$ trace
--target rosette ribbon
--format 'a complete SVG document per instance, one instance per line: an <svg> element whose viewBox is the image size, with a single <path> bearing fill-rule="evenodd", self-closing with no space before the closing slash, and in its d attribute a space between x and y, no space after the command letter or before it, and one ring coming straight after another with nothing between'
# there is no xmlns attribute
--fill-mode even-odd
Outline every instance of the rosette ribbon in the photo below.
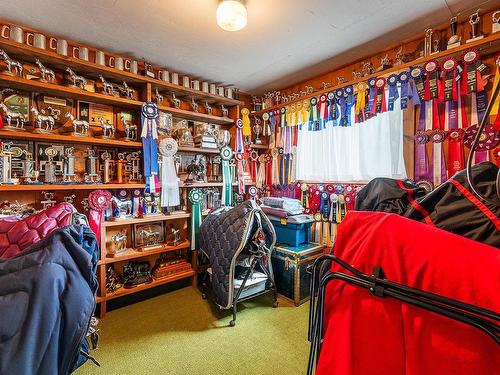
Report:
<svg viewBox="0 0 500 375"><path fill-rule="evenodd" d="M401 109L405 109L408 107L409 93L409 89L408 85L409 85L410 74L408 71L404 71L399 73L398 78L399 83L400 81L401 101Z"/></svg>
<svg viewBox="0 0 500 375"><path fill-rule="evenodd" d="M376 83L376 79L374 76L367 81L367 84L369 88L369 96L367 112L371 112L371 110L373 107L375 102L376 90L375 81Z"/></svg>
<svg viewBox="0 0 500 375"><path fill-rule="evenodd" d="M328 106L327 95L323 94L320 96L319 103L319 111L321 123L321 126L324 128L326 125L327 120L328 122Z"/></svg>
<svg viewBox="0 0 500 375"><path fill-rule="evenodd" d="M232 206L232 182L230 169L229 162L233 156L233 152L231 148L226 145L221 148L220 152L222 168L223 185L222 194L222 205L227 206Z"/></svg>
<svg viewBox="0 0 500 375"><path fill-rule="evenodd" d="M422 131L417 131L414 137L415 145L415 173L414 173L416 181L427 180L429 175L427 152L426 151L426 144L429 140L429 137Z"/></svg>
<svg viewBox="0 0 500 375"><path fill-rule="evenodd" d="M191 219L191 240L190 242L191 250L197 250L199 243L199 228L201 224L202 218L201 207L201 203L204 197L203 192L197 188L192 188L188 196L190 202L192 206Z"/></svg>
<svg viewBox="0 0 500 375"><path fill-rule="evenodd" d="M178 147L177 142L172 138L165 138L160 141L159 148L161 159L161 207L171 207L179 205L180 201L178 180L173 156L177 153Z"/></svg>
<svg viewBox="0 0 500 375"><path fill-rule="evenodd" d="M235 121L236 125L236 152L239 153L243 152L244 150L243 135L242 131L243 127L243 123L242 119L238 119ZM274 134L274 129L272 129L272 130Z"/></svg>
<svg viewBox="0 0 500 375"><path fill-rule="evenodd" d="M397 99L398 99L399 95L397 86L398 80L398 75L394 74L391 74L387 79L387 83L389 88L388 97L388 111L393 111L394 109L394 104Z"/></svg>
<svg viewBox="0 0 500 375"><path fill-rule="evenodd" d="M463 141L464 135L464 129L453 129L448 131L448 158L447 162L448 176L449 178L455 174L455 173L464 169Z"/></svg>
<svg viewBox="0 0 500 375"><path fill-rule="evenodd" d="M345 101L346 105L346 113L345 118L346 126L351 126L351 117L352 107L353 107L355 103L354 96L354 90L352 85L349 85L344 88L345 97L346 97Z"/></svg>
<svg viewBox="0 0 500 375"><path fill-rule="evenodd" d="M249 116L249 112L248 108L243 108L241 109L242 121L243 125L242 128L242 132L244 139L245 137L245 142L250 143L251 139L251 124Z"/></svg>
<svg viewBox="0 0 500 375"><path fill-rule="evenodd" d="M318 100L315 96L310 99L309 111L310 109L309 116L309 129L312 130L312 129L317 130L318 128L318 120L319 122L318 113Z"/></svg>
<svg viewBox="0 0 500 375"><path fill-rule="evenodd" d="M375 100L371 109L371 113L373 114L386 112L387 108L386 109L385 88L386 82L385 78L381 77L380 77L376 79L375 86Z"/></svg>
<svg viewBox="0 0 500 375"><path fill-rule="evenodd" d="M111 201L112 195L109 191L105 190L94 190L89 194L88 199L88 203L89 207L88 216L89 226L96 236L100 246L101 227L103 212L107 209L111 207Z"/></svg>
<svg viewBox="0 0 500 375"><path fill-rule="evenodd" d="M446 132L439 130L434 130L431 135L431 140L433 144L433 185L436 187L442 183L446 181L446 165L442 148L442 144L446 137Z"/></svg>
<svg viewBox="0 0 500 375"><path fill-rule="evenodd" d="M150 193L159 193L160 191L158 175L159 171L158 158L158 134L157 130L158 124L158 108L154 102L147 102L142 105L141 112L141 122L142 126L141 137L144 158L143 159L144 167L143 171L146 183L145 192Z"/></svg>
<svg viewBox="0 0 500 375"><path fill-rule="evenodd" d="M411 97L413 101L414 106L420 105L421 101L423 100L425 88L424 83L424 69L420 66L414 66L410 71L410 75L413 81L412 88Z"/></svg>

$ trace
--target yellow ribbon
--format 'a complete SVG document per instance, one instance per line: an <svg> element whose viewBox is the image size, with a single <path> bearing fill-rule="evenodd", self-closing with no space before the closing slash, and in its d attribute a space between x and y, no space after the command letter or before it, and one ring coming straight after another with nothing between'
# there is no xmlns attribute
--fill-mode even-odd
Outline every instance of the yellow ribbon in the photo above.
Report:
<svg viewBox="0 0 500 375"><path fill-rule="evenodd" d="M251 125L249 115L249 110L246 108L242 108L241 112L242 116L242 120L243 124L242 132L244 136L251 136Z"/></svg>
<svg viewBox="0 0 500 375"><path fill-rule="evenodd" d="M355 111L356 115L360 113L363 108L364 110L366 103L366 94L367 84L364 82L360 82L357 86L356 88L357 96L355 107Z"/></svg>

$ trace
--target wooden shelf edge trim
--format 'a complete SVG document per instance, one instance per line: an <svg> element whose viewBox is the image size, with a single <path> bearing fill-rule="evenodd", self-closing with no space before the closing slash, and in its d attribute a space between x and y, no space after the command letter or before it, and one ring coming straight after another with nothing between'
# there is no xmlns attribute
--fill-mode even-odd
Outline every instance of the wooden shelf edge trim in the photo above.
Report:
<svg viewBox="0 0 500 375"><path fill-rule="evenodd" d="M140 258L162 253L181 250L188 249L191 243L187 240L176 246L169 246L165 245L160 248L151 250L139 251L132 249L129 250L125 253L115 257L107 257L98 261L98 265L110 264L128 260Z"/></svg>
<svg viewBox="0 0 500 375"><path fill-rule="evenodd" d="M105 227L123 226L150 222L174 220L188 218L191 216L190 213L178 213L180 214L162 215L152 216L141 218L134 218L121 220L111 221L104 221L102 225Z"/></svg>
<svg viewBox="0 0 500 375"><path fill-rule="evenodd" d="M191 270L186 272L182 272L173 275L169 277L155 280L148 284L142 284L134 288L129 289L121 288L115 292L111 294L107 293L105 297L101 297L101 302L117 298L152 288L158 286L166 284L186 278L191 277L195 275L195 270Z"/></svg>

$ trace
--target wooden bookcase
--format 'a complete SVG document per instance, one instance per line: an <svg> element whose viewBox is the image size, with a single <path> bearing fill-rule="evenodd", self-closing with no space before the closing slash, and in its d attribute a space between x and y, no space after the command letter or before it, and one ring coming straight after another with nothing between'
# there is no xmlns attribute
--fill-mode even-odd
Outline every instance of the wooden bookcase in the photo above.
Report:
<svg viewBox="0 0 500 375"><path fill-rule="evenodd" d="M139 74L135 74L71 57L66 57L49 50L38 49L27 45L0 38L0 48L6 51L11 58L31 65L38 58L47 67L54 70L59 75L68 67L87 78L96 79L101 75L107 80L117 83L125 82L137 92L136 99L131 99L83 90L61 84L45 82L0 73L0 87L70 99L112 106L115 113L120 110L131 110L139 113L143 102L152 100L157 89L165 98L159 109L182 119L213 123L228 127L232 127L239 113L242 101L204 92L162 81ZM99 305L100 316L104 317L106 313L106 301L186 278L191 278L193 287L197 285L197 255L195 251L190 251L190 243L186 240L178 246L166 246L146 251L139 251L131 246L129 250L114 257L108 257L107 252L111 235L120 230L132 231L135 224L154 222L175 223L180 227L183 238L188 238L190 213L179 213L115 221L106 221L102 223L98 272L99 290L96 298ZM120 266L133 259L148 259L152 265L159 254L171 251L185 251L192 266L191 270L176 273L165 278L155 279L150 284L143 284L131 289L121 288L113 293L106 292L106 267L113 264ZM97 189L144 189L145 183L127 184L63 184L21 185L0 185L1 200L34 202L41 191L53 191L57 194L74 193L86 196L89 191ZM104 139L90 136L78 137L62 134L40 134L27 131L12 131L0 129L0 140L4 139L75 145L101 146L134 151L142 149L142 144L137 141L127 141L120 139ZM186 199L188 189L195 187L211 187L222 186L222 183L208 183L188 184L180 183L181 193ZM179 152L188 153L219 154L218 150L189 147L179 147ZM168 99L173 95L182 100L180 108L172 107ZM191 111L188 102L192 99L199 101L200 112ZM213 112L209 115L201 105L207 101L213 108ZM229 117L222 117L221 104L229 109ZM0 62L0 71L4 70L3 62ZM140 62L139 71L143 68ZM25 31L33 31L24 27Z"/></svg>

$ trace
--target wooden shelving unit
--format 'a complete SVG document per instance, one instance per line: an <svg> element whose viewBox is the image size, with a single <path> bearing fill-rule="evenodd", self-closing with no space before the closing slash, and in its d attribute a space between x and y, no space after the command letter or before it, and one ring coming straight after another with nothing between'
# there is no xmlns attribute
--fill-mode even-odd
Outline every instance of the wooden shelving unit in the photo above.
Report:
<svg viewBox="0 0 500 375"><path fill-rule="evenodd" d="M371 78L384 76L401 71L406 70L415 65L422 65L431 60L440 60L447 57L458 57L466 50L474 48L479 50L481 54L489 53L487 52L497 50L500 44L500 33L495 33L479 40L472 42L463 44L455 48L439 52L430 56L419 58L407 63L392 67L388 69L365 76L361 78L348 81L338 85L334 85L326 89L318 90L312 93L286 103L282 103L282 104L257 111L252 111L251 114L257 116L261 116L263 113L278 109L310 98L324 94L349 85L354 85L360 82L365 82Z"/></svg>
<svg viewBox="0 0 500 375"><path fill-rule="evenodd" d="M103 145L116 147L131 148L137 149L142 148L142 144L140 142L119 140L115 139L107 139L95 137L84 137L59 134L50 134L34 133L27 131L16 131L0 130L0 138L29 140L38 141L47 141L55 143L69 143L95 145Z"/></svg>
<svg viewBox="0 0 500 375"><path fill-rule="evenodd" d="M0 37L0 49L4 49L12 58L31 65L37 57L46 67L54 70L59 83L66 68L70 67L76 74L98 81L99 74L112 83L126 83L136 91L137 100L83 90L63 84L43 82L37 79L29 79L0 73L0 86L30 92L112 106L116 117L117 111L126 110L139 112L143 102L153 100L156 88L164 97L163 105L159 105L159 109L180 118L216 124L229 127L233 125L243 101L211 94L137 74L135 74L71 57L62 56L49 49L40 49L6 39ZM193 287L197 285L197 252L189 250L189 241L185 241L178 246L164 246L148 251L137 251L133 249L114 257L106 257L106 242L111 240L106 236L125 228L129 234L135 224L172 221L181 230L183 237L188 238L188 220L191 213L179 213L170 215L153 216L142 218L103 222L101 227L100 242L101 253L98 268L99 291L96 300L100 305L99 310L102 318L106 313L106 301L186 278L191 278ZM114 293L107 293L106 288L106 269L109 265L138 258L147 258L151 261L161 253L182 250L187 252L186 260L191 262L191 270L182 272L129 289L122 288ZM121 139L104 139L90 136L80 137L64 134L40 134L31 132L28 125L26 131L8 131L0 128L0 139L28 140L64 144L74 144L96 146L106 146L134 150L142 149L141 141L128 142ZM52 184L30 185L0 185L0 192L13 197L18 192L27 197L39 196L40 191L87 191L99 189L145 189L145 183L132 184ZM180 152L211 154L219 154L219 149L205 149L193 147L179 147ZM229 111L231 118L204 113L203 105L208 102L214 109L214 114L221 113L221 105L225 106ZM185 188L198 187L221 187L222 183L181 184L179 186ZM188 111L186 103L193 99L199 103L201 112ZM170 106L172 94L183 101L180 109ZM62 198L62 193L55 192L57 201Z"/></svg>
<svg viewBox="0 0 500 375"><path fill-rule="evenodd" d="M156 87L161 92L175 93L177 97L188 97L196 100L205 101L231 106L242 105L242 101L211 94L152 78L120 70L71 57L62 56L50 50L43 50L2 38L0 41L0 48L5 50L12 57L30 62L34 62L35 58L39 58L43 62L50 66L60 70L70 67L75 71L91 78L97 78L101 75L108 79L120 82L125 81L130 84L139 85L151 84L153 92Z"/></svg>
<svg viewBox="0 0 500 375"><path fill-rule="evenodd" d="M130 184L48 184L30 185L18 184L0 185L0 192L15 191L45 191L78 190L91 190L102 189L106 190L117 189L137 189L135 188L144 189L146 184L140 183L132 183Z"/></svg>
<svg viewBox="0 0 500 375"><path fill-rule="evenodd" d="M134 249L130 249L127 251L117 256L113 257L109 257L102 259L98 262L99 265L104 264L110 264L118 262L137 258L157 254L172 251L176 251L185 249L189 248L190 244L187 240L177 246L162 246L156 249L143 251L138 251Z"/></svg>

